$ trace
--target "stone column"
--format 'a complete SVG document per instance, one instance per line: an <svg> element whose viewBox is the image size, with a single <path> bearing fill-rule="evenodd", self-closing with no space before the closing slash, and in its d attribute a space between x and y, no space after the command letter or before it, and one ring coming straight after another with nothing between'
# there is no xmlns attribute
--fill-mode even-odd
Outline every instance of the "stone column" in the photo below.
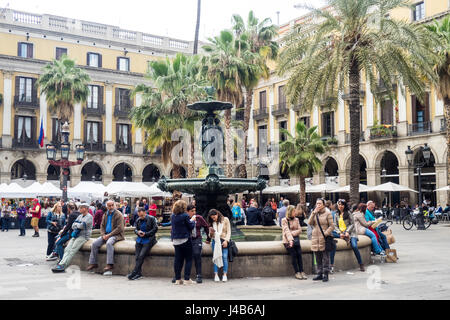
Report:
<svg viewBox="0 0 450 320"><path fill-rule="evenodd" d="M103 184L106 186L112 182L113 180L113 175L111 174L103 174L102 176L103 180Z"/></svg>
<svg viewBox="0 0 450 320"><path fill-rule="evenodd" d="M9 71L3 71L4 82L3 99L3 118L2 141L2 148L12 148L12 140L13 132L11 127L12 117L12 83L13 73Z"/></svg>
<svg viewBox="0 0 450 320"><path fill-rule="evenodd" d="M142 132L141 128L137 128L133 126L135 130L135 142L133 146L133 153L136 154L141 154L143 153L143 149ZM142 103L142 94L138 93L136 96L136 106L140 106ZM142 181L142 178L141 180L138 181Z"/></svg>
<svg viewBox="0 0 450 320"><path fill-rule="evenodd" d="M115 151L115 146L113 143L112 138L113 116L113 88L112 84L108 83L105 83L106 90L105 101L105 138L106 152L110 153L114 153Z"/></svg>
<svg viewBox="0 0 450 320"><path fill-rule="evenodd" d="M347 185L349 185L349 181L347 181L347 171L345 170L338 170L339 180L339 187L343 187Z"/></svg>
<svg viewBox="0 0 450 320"><path fill-rule="evenodd" d="M417 191L415 188L414 183L414 171L413 167L405 166L400 166L398 167L399 171L399 184L410 188ZM417 202L418 197L418 193L407 193L409 197L409 204L413 204Z"/></svg>
<svg viewBox="0 0 450 320"><path fill-rule="evenodd" d="M72 145L73 149L74 151L75 149L77 144L82 144L81 134L82 122L82 108L81 103L76 103L74 106L74 114L73 118L74 124L74 133Z"/></svg>
<svg viewBox="0 0 450 320"><path fill-rule="evenodd" d="M374 186L380 183L379 179L380 181L379 173L377 178L377 170L374 168L366 168L367 178L367 186Z"/></svg>
<svg viewBox="0 0 450 320"><path fill-rule="evenodd" d="M444 162L443 164L435 164L436 180L436 189L442 188L447 186L447 166ZM437 202L438 203L440 203L444 208L446 203L448 203L448 192L446 191L438 191L436 196Z"/></svg>
<svg viewBox="0 0 450 320"><path fill-rule="evenodd" d="M440 132L441 130L441 123L444 119L444 104L443 100L439 99L438 98L436 92L434 92L435 106L435 116L432 121L432 132Z"/></svg>
<svg viewBox="0 0 450 320"><path fill-rule="evenodd" d="M337 124L338 132L338 137L337 137L339 145L341 145L345 143L345 136L346 132L345 131L345 101L341 98L340 98L338 104L338 111L337 109L338 117L338 126ZM343 96L342 95L342 92L339 92L339 97Z"/></svg>
<svg viewBox="0 0 450 320"><path fill-rule="evenodd" d="M73 187L77 185L81 182L81 174L73 174L71 171L70 180L70 186Z"/></svg>
<svg viewBox="0 0 450 320"><path fill-rule="evenodd" d="M0 172L0 185L1 183L5 183L9 184L11 181L11 172Z"/></svg>
<svg viewBox="0 0 450 320"><path fill-rule="evenodd" d="M402 89L405 90L401 82L398 85L398 103L399 123L397 123L397 128L398 136L407 136L408 132L407 111L407 107L406 96L403 94Z"/></svg>
<svg viewBox="0 0 450 320"><path fill-rule="evenodd" d="M40 96L40 117L39 121L37 125L40 126L40 119L43 119L43 124L45 136L44 141L44 147L49 141L49 132L47 132L47 111L48 107L46 99L46 95L45 93L41 93Z"/></svg>
<svg viewBox="0 0 450 320"><path fill-rule="evenodd" d="M317 106L314 106L313 111L313 117L312 126L318 126L319 122L319 111Z"/></svg>
<svg viewBox="0 0 450 320"><path fill-rule="evenodd" d="M290 109L289 108L290 125L290 126L289 130L292 136L295 136L295 132L296 118L295 114L296 114L294 110Z"/></svg>
<svg viewBox="0 0 450 320"><path fill-rule="evenodd" d="M36 181L42 184L43 182L44 184L47 180L47 174L45 173L37 173L36 171Z"/></svg>
<svg viewBox="0 0 450 320"><path fill-rule="evenodd" d="M143 176L144 175L133 175L132 180L132 182L142 182Z"/></svg>

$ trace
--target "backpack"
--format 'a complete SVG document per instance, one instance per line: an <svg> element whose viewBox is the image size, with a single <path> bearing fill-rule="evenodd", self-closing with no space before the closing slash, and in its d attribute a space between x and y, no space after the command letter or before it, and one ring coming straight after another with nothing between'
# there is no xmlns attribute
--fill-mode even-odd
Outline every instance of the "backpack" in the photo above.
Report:
<svg viewBox="0 0 450 320"><path fill-rule="evenodd" d="M272 224L273 222L273 211L271 207L265 207L263 210L262 214L263 216L263 223L266 224Z"/></svg>
<svg viewBox="0 0 450 320"><path fill-rule="evenodd" d="M239 206L235 206L232 208L232 212L233 218L237 219L241 219L241 208Z"/></svg>

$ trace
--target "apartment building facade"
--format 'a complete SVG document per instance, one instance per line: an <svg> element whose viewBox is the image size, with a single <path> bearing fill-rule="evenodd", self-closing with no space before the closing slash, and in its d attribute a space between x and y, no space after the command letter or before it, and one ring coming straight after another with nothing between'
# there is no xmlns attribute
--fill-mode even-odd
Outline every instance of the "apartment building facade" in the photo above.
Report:
<svg viewBox="0 0 450 320"><path fill-rule="evenodd" d="M422 169L422 190L426 199L445 205L448 201L448 192L434 192L435 189L447 186L447 164L446 127L443 102L437 98L435 88L429 87L423 104L405 88L405 95L399 86L397 91L398 105L389 99L377 104L370 89L369 83L363 79L361 90L361 115L360 164L361 183L372 186L391 181L418 190L418 175L413 166L408 165L405 153L409 145L414 152L415 163L421 161L420 147L427 143L432 150L431 163ZM283 91L288 78L282 78L273 73L270 79L261 81L254 92L251 120L251 128L249 138L250 150L257 150L260 144L266 141L270 144L277 144L284 137L279 133L280 128L288 129L293 135L296 121L302 121L308 126L318 126L318 130L322 137L329 139L330 151L322 157L324 170L310 179L309 183L315 184L331 182L344 186L349 184L350 160L350 137L348 99L348 93L342 92L338 108L333 110L317 106L310 112L303 112L299 106L289 104ZM440 18L450 13L448 0L428 0L420 1L412 0L413 9L401 8L390 13L390 18L408 20L412 22L423 23ZM291 185L298 183L294 177L290 177L283 172L271 174L271 185L287 183ZM280 37L296 24L306 20L311 16L307 15L280 26ZM395 194L395 202L406 200L413 204L417 196L407 193ZM376 89L381 91L386 90L380 82Z"/></svg>

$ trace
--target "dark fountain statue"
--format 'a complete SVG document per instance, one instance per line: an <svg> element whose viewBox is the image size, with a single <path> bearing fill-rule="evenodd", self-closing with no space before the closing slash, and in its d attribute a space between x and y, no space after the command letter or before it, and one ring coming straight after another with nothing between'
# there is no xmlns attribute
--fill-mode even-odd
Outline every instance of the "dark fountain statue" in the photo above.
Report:
<svg viewBox="0 0 450 320"><path fill-rule="evenodd" d="M167 179L163 176L158 182L158 186L162 191L171 192L177 191L185 193L193 194L196 202L197 213L201 214L206 217L210 209L217 209L225 216L231 219L231 210L227 203L228 195L248 191L252 192L263 190L266 186L266 180L260 176L256 179L226 178L223 170L215 159L222 159L222 148L211 148L212 144L223 146L223 133L221 127L219 126L220 122L215 112L233 108L232 104L218 101L201 101L188 106L188 109L207 112L202 122L202 127L201 134L202 158L206 168L206 178L178 179ZM221 139L221 143L219 143L214 139Z"/></svg>

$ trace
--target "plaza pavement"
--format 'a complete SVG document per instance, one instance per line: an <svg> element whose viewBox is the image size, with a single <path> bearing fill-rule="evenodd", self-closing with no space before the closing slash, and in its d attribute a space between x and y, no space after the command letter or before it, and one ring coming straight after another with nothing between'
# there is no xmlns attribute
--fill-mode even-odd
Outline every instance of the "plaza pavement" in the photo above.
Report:
<svg viewBox="0 0 450 320"><path fill-rule="evenodd" d="M426 231L411 230L406 232L400 225L393 224L392 228L397 242L391 247L397 249L399 259L398 263L377 264L369 266L365 274L358 270L342 271L331 275L328 283L312 282L312 276L308 274L308 280L304 281L297 280L292 277L231 279L226 283L216 283L209 279L204 280L203 284L195 284L188 286L174 286L169 278L144 278L138 281L129 281L123 276L106 277L78 270L72 267L64 274L53 274L50 269L56 262L45 262L45 254L47 243L47 230L40 230L41 238L31 238L32 231L28 229L26 237L18 237L19 230L14 229L7 232L0 232L0 299L143 299L187 299L210 300L214 292L214 299L257 300L328 299L450 299L450 224L433 225Z"/></svg>

